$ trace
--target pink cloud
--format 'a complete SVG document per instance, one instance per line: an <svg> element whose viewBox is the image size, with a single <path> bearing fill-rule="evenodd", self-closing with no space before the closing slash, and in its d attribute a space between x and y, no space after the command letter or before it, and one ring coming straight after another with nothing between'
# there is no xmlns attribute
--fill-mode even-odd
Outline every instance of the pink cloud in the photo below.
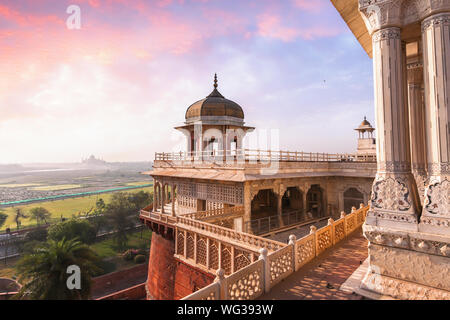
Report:
<svg viewBox="0 0 450 320"><path fill-rule="evenodd" d="M280 17L276 15L272 15L267 13L258 16L258 34L261 36L271 38L279 39L283 41L288 42L293 40L297 37L299 33L297 29L286 27L281 25Z"/></svg>
<svg viewBox="0 0 450 320"><path fill-rule="evenodd" d="M293 2L294 6L305 11L317 13L321 11L325 6L326 5L324 0L293 0Z"/></svg>

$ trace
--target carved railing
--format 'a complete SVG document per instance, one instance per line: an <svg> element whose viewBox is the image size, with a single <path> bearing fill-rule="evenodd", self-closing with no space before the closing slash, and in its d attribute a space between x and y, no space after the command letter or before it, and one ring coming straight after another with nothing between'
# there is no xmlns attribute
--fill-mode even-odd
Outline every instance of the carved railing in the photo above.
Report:
<svg viewBox="0 0 450 320"><path fill-rule="evenodd" d="M249 265L258 259L259 253L256 247L253 248L215 236L207 236L189 229L185 229L178 227L176 228L175 253L175 257L187 263L207 272L214 273L219 269L223 269L225 274L229 275Z"/></svg>
<svg viewBox="0 0 450 320"><path fill-rule="evenodd" d="M206 220L225 217L243 215L244 213L244 207L242 206L233 206L235 207L230 207L214 209L210 210L196 212L184 214L181 216L188 218L198 220Z"/></svg>
<svg viewBox="0 0 450 320"><path fill-rule="evenodd" d="M155 161L209 161L213 162L220 161L234 162L236 161L273 162L281 161L304 162L376 162L376 155L343 154L321 153L290 151L257 150L251 149L240 149L232 151L215 150L188 152L155 153Z"/></svg>
<svg viewBox="0 0 450 320"><path fill-rule="evenodd" d="M185 215L181 216L173 216L157 212L149 212L141 209L141 218L149 220L156 223L164 223L173 227L175 231L175 256L179 259L189 264L209 272L214 273L217 269L222 268L227 276L249 265L258 259L260 248L265 248L270 252L274 252L288 245L280 242L218 226L213 224L193 219Z"/></svg>
<svg viewBox="0 0 450 320"><path fill-rule="evenodd" d="M278 250L287 245L276 241L246 233L237 231L227 228L181 216L176 216L176 226L191 231L208 236L214 237L218 237L229 242L238 243L245 247L254 248L267 248L270 252Z"/></svg>
<svg viewBox="0 0 450 320"><path fill-rule="evenodd" d="M369 207L361 205L359 209L353 208L351 213L347 215L341 213L341 218L336 221L329 219L327 226L317 230L313 225L310 234L298 240L292 234L289 238L289 245L269 254L266 248L259 249L260 254L259 260L252 263L227 277L223 269L218 269L216 279L214 283L182 299L185 300L198 300L213 299L217 300L246 299L254 299L269 291L281 281L293 273L297 271L324 251L333 246L349 235L363 224Z"/></svg>
<svg viewBox="0 0 450 320"><path fill-rule="evenodd" d="M289 212L282 213L280 222L280 215L274 215L262 218L256 219L251 220L244 223L244 232L251 232L257 235L262 235L270 233L273 231L277 231L281 229L281 228L285 228L303 223L312 223L320 221L322 219L326 219L326 217L320 218L310 219L306 220L306 216L303 210L293 210Z"/></svg>

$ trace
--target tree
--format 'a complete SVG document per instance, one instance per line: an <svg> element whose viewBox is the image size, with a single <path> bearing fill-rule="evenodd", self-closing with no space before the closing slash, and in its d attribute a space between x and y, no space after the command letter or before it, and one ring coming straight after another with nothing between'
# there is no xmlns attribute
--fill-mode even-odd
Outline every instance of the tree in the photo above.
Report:
<svg viewBox="0 0 450 320"><path fill-rule="evenodd" d="M135 221L132 220L136 217L135 205L129 201L128 196L124 193L115 193L112 197L110 203L106 206L105 213L105 217L108 224L116 231L114 235L114 239L117 245L121 250L125 247L128 241L128 237L127 234L129 229L135 225Z"/></svg>
<svg viewBox="0 0 450 320"><path fill-rule="evenodd" d="M46 224L47 224L47 220L51 217L51 213L45 208L41 207L35 207L30 210L30 216L33 220L34 218L39 226L40 222L41 221L42 221Z"/></svg>
<svg viewBox="0 0 450 320"><path fill-rule="evenodd" d="M4 211L0 209L0 228L5 224L6 220L8 217L8 215L2 212Z"/></svg>
<svg viewBox="0 0 450 320"><path fill-rule="evenodd" d="M59 241L51 240L32 249L32 253L26 253L16 266L19 281L24 285L15 298L27 298L39 300L72 300L89 299L91 290L91 278L99 268L95 265L98 261L98 257L93 250L86 245L75 239L69 240L63 239ZM68 267L74 265L80 267L80 289L69 289L67 285L67 278L72 275L68 272Z"/></svg>
<svg viewBox="0 0 450 320"><path fill-rule="evenodd" d="M15 211L15 215L14 219L16 224L17 229L19 229L21 225L21 219L23 218L27 218L27 217L22 211L20 208L17 208Z"/></svg>
<svg viewBox="0 0 450 320"><path fill-rule="evenodd" d="M141 191L134 193L130 193L128 197L129 201L134 205L135 209L136 213L137 212L148 205L153 201L153 196L151 193L147 192L141 190Z"/></svg>
<svg viewBox="0 0 450 320"><path fill-rule="evenodd" d="M38 227L40 228L36 228L28 232L27 233L24 238L25 242L32 241L46 242L48 236L48 232L46 228L42 227Z"/></svg>
<svg viewBox="0 0 450 320"><path fill-rule="evenodd" d="M57 223L50 226L48 232L48 239L51 240L59 241L64 238L68 240L78 238L78 240L85 244L91 244L95 241L96 235L96 231L94 227L87 220L83 219L71 219L66 221Z"/></svg>

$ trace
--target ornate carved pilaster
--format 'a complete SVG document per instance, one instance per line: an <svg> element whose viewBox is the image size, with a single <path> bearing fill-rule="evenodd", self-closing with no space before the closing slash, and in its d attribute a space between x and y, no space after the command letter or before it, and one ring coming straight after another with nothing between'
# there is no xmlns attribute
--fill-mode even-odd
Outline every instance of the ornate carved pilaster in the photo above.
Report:
<svg viewBox="0 0 450 320"><path fill-rule="evenodd" d="M409 143L409 126L406 96L406 54L401 41L400 29L396 27L390 27L378 31L373 34L373 50L375 101L377 132L377 152L378 170L372 189L372 195L370 201L371 207L366 220L367 224L383 226L392 226L399 229L416 230L418 221L418 198L414 179L411 173L411 163Z"/></svg>
<svg viewBox="0 0 450 320"><path fill-rule="evenodd" d="M450 87L450 40L450 12L433 15L422 22L422 32L424 51L425 81L425 100L426 108L425 117L427 125L426 132L428 150L427 154L429 179L425 192L425 199L420 226L420 231L450 235L450 135L449 131L450 113L449 107Z"/></svg>
<svg viewBox="0 0 450 320"><path fill-rule="evenodd" d="M409 114L410 132L411 154L412 172L416 181L421 204L423 205L425 188L427 180L426 165L426 152L425 129L425 108L422 85L423 87L423 63L419 62L415 62L407 65L408 79L408 98Z"/></svg>

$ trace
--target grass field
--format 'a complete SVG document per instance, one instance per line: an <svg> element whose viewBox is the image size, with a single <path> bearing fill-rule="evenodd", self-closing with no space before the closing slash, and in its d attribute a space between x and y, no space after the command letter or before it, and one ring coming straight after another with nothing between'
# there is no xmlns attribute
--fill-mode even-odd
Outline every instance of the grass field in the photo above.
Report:
<svg viewBox="0 0 450 320"><path fill-rule="evenodd" d="M66 184L64 185L60 185L44 186L40 186L31 188L32 190L41 191L55 191L80 188L82 187L82 185L76 184Z"/></svg>
<svg viewBox="0 0 450 320"><path fill-rule="evenodd" d="M139 182L131 182L126 184L126 186L138 186L143 185L150 184L153 182L151 181L141 181Z"/></svg>
<svg viewBox="0 0 450 320"><path fill-rule="evenodd" d="M20 208L25 212L26 216L30 210L35 207L45 207L51 214L51 218L57 219L61 217L71 218L73 214L77 216L79 212L83 213L95 206L97 199L102 198L107 204L109 201L113 193L103 193L105 194L86 196L87 197L74 198L29 204L15 207L10 207L3 209L8 216L7 220L0 230L3 230L9 227L12 229L17 227L14 221L14 213L16 208ZM37 221L26 218L21 220L22 224L22 228L27 226L34 225ZM141 191L153 192L153 187L147 187L129 190L126 191L131 193Z"/></svg>

